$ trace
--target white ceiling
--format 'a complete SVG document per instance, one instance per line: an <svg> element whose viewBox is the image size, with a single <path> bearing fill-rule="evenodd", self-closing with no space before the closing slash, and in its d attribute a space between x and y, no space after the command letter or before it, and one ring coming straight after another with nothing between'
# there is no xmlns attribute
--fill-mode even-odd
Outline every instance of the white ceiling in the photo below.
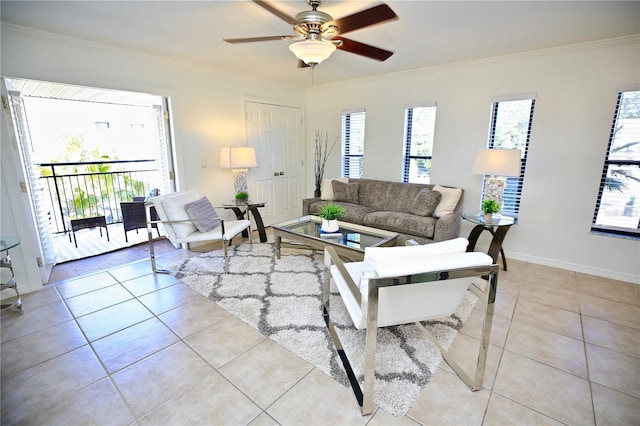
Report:
<svg viewBox="0 0 640 426"><path fill-rule="evenodd" d="M348 33L345 37L396 52L388 61L380 62L338 50L314 70L315 85L331 82L548 48L640 33L640 1L420 1L404 0L385 2L399 15L399 20ZM294 33L287 23L248 0L218 1L9 1L1 0L1 21L45 31L154 54L196 64L303 86L311 85L310 69L298 69L295 57L287 48L291 41L276 41L235 44L224 43L223 38L283 35ZM382 1L326 0L319 9L337 19L376 5ZM272 4L291 16L310 7L302 0L271 0Z"/></svg>

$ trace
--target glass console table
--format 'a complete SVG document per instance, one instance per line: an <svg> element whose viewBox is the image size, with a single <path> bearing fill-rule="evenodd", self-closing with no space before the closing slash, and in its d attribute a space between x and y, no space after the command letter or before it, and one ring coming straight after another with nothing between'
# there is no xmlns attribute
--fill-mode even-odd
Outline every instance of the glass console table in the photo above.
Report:
<svg viewBox="0 0 640 426"><path fill-rule="evenodd" d="M468 239L469 241L468 252L474 251L478 238L483 231L487 231L491 233L493 237L487 254L491 256L495 264L500 253L503 263L503 269L507 272L507 263L502 244L510 227L517 221L512 217L495 215L489 220L482 214L475 215L471 214L464 214L462 218L477 225L470 232Z"/></svg>
<svg viewBox="0 0 640 426"><path fill-rule="evenodd" d="M0 292L4 293L7 290L15 291L16 296L6 299L9 303L5 304L3 303L0 307L3 312L6 310L14 310L22 313L22 306L21 297L18 290L9 252L9 250L16 247L21 243L21 239L17 237L0 237Z"/></svg>

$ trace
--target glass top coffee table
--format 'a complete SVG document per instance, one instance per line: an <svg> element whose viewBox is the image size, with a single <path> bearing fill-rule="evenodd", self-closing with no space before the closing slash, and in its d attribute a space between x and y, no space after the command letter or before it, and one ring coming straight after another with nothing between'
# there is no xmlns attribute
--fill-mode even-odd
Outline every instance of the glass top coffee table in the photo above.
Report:
<svg viewBox="0 0 640 426"><path fill-rule="evenodd" d="M364 251L366 247L394 246L399 234L392 232L345 222L338 222L340 236L325 236L320 231L321 219L316 216L306 216L300 218L272 225L275 240L278 260L280 256L281 247L315 250L323 250L328 245L334 247L339 256L354 260L362 260L364 256ZM283 238L294 242L282 242Z"/></svg>

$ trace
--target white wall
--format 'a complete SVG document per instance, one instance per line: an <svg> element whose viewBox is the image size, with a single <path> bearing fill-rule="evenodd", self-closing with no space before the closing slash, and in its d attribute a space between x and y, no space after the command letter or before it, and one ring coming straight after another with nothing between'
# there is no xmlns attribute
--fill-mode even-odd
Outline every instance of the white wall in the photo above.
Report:
<svg viewBox="0 0 640 426"><path fill-rule="evenodd" d="M492 97L525 93L537 93L530 148L522 197L519 224L511 229L504 244L507 257L634 282L640 283L640 245L638 241L589 234L618 90L626 86L640 84L639 38L633 37L488 60L313 87L306 91L307 163L313 162L313 134L316 129L328 129L330 139L340 134L340 118L342 110L365 107L366 111L364 177L396 181L401 179L402 148L404 109L408 104L435 100L438 106L431 182L462 187L465 191L465 212L478 211L482 177L470 173L477 148L486 148ZM339 149L335 149L327 166L325 177L340 176ZM313 171L308 169L307 192L313 192ZM467 236L472 226L464 222L460 235Z"/></svg>
<svg viewBox="0 0 640 426"><path fill-rule="evenodd" d="M193 188L214 200L227 200L233 197L233 178L230 170L219 168L219 146L245 145L244 130L243 98L262 99L285 105L303 106L304 90L298 87L240 76L177 62L172 60L79 40L30 30L2 23L0 73L4 77L16 77L97 87L150 93L170 97L172 110L172 128L177 150L178 183L181 188ZM13 223L11 207L6 201L3 184L2 212L3 224ZM13 256L17 264L24 264L24 258L36 257L36 253L25 253L24 256ZM17 232L21 235L30 234L29 230L18 227ZM22 283L21 290L37 289ZM201 168L202 159L207 161L207 168ZM6 141L3 133L3 150ZM7 188L10 193L16 189ZM30 284L39 288L39 284Z"/></svg>

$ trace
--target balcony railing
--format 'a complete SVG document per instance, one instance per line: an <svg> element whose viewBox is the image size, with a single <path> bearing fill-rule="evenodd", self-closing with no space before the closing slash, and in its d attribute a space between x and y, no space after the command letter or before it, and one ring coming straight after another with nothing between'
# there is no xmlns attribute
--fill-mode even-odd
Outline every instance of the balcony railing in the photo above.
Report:
<svg viewBox="0 0 640 426"><path fill-rule="evenodd" d="M159 186L154 182L160 182L159 171L155 160L111 160L107 161L52 163L40 163L42 187L46 192L43 200L50 213L50 225L53 233L69 232L70 228L70 220L104 215L108 224L122 221L120 202L133 200L133 197L144 196L153 188Z"/></svg>

